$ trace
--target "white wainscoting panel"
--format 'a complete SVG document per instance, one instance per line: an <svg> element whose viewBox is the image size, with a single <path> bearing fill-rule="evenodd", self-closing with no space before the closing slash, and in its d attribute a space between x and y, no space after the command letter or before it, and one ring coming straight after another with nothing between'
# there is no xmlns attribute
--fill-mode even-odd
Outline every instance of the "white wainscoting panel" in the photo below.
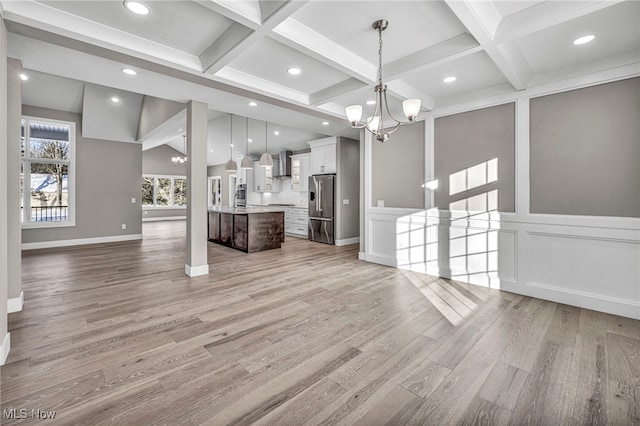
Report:
<svg viewBox="0 0 640 426"><path fill-rule="evenodd" d="M455 213L436 209L416 212L392 211L382 212L378 209L367 213L367 235L364 257L367 261L490 287L567 304L640 319L640 221L633 219L586 218L577 216L573 222L564 216L556 220L549 216L528 215L524 218L511 214L476 214L465 217Z"/></svg>

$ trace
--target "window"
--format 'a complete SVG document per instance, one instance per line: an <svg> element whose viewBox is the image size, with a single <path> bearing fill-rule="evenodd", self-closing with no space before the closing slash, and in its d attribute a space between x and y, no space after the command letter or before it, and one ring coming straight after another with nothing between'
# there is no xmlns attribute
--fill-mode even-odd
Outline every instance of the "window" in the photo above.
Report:
<svg viewBox="0 0 640 426"><path fill-rule="evenodd" d="M182 208L186 207L187 197L187 184L186 177L182 176L164 176L144 175L142 181L142 204L144 209L159 208Z"/></svg>
<svg viewBox="0 0 640 426"><path fill-rule="evenodd" d="M21 220L23 227L75 226L75 210L74 206L75 194L74 187L75 153L75 123L32 117L23 117L21 124Z"/></svg>

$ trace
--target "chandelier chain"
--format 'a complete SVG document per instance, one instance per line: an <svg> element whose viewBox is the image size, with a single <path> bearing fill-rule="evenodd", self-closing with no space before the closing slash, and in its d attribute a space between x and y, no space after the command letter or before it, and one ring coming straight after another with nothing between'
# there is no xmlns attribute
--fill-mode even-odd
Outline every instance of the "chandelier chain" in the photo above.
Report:
<svg viewBox="0 0 640 426"><path fill-rule="evenodd" d="M382 50L383 46L382 33L382 29L378 29L379 35L379 49L378 53L379 57L379 61L378 74L379 84L382 84Z"/></svg>

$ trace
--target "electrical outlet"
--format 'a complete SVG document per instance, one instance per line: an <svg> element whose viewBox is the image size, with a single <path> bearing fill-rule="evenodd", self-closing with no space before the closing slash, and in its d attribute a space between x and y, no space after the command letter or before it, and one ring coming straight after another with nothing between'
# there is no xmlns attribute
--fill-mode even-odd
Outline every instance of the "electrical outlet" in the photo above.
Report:
<svg viewBox="0 0 640 426"><path fill-rule="evenodd" d="M148 213L147 211L144 211L144 214L145 216L149 214Z"/></svg>
<svg viewBox="0 0 640 426"><path fill-rule="evenodd" d="M350 204L350 200L348 199L344 199L343 202L344 205L348 205Z"/></svg>
<svg viewBox="0 0 640 426"><path fill-rule="evenodd" d="M122 230L126 230L127 226L126 224L122 224L121 227L122 225Z"/></svg>
<svg viewBox="0 0 640 426"><path fill-rule="evenodd" d="M131 203L134 204L136 203L136 198L134 197L132 198L131 199Z"/></svg>

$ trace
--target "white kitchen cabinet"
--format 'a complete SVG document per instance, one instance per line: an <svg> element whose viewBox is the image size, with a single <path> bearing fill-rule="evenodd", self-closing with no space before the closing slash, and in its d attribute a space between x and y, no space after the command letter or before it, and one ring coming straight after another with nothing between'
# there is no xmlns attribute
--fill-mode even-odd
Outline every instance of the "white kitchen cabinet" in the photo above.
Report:
<svg viewBox="0 0 640 426"><path fill-rule="evenodd" d="M297 191L304 192L308 191L308 178L310 170L310 156L309 152L304 154L291 155L291 191Z"/></svg>
<svg viewBox="0 0 640 426"><path fill-rule="evenodd" d="M261 167L257 161L254 165L253 173L254 175L254 191L259 193L268 192L274 192L274 189L272 173L272 168L268 167Z"/></svg>
<svg viewBox="0 0 640 426"><path fill-rule="evenodd" d="M238 170L236 173L236 180L237 178L236 184L242 184L240 183L247 185L247 188L251 188L251 186L253 182L253 170L251 169L244 169L240 168L240 164L238 164Z"/></svg>
<svg viewBox="0 0 640 426"><path fill-rule="evenodd" d="M337 138L333 137L307 142L311 148L310 162L311 164L311 174L324 174L335 173L337 172L336 149Z"/></svg>
<svg viewBox="0 0 640 426"><path fill-rule="evenodd" d="M285 233L291 235L303 238L308 238L308 209L300 207L289 207L285 209Z"/></svg>

